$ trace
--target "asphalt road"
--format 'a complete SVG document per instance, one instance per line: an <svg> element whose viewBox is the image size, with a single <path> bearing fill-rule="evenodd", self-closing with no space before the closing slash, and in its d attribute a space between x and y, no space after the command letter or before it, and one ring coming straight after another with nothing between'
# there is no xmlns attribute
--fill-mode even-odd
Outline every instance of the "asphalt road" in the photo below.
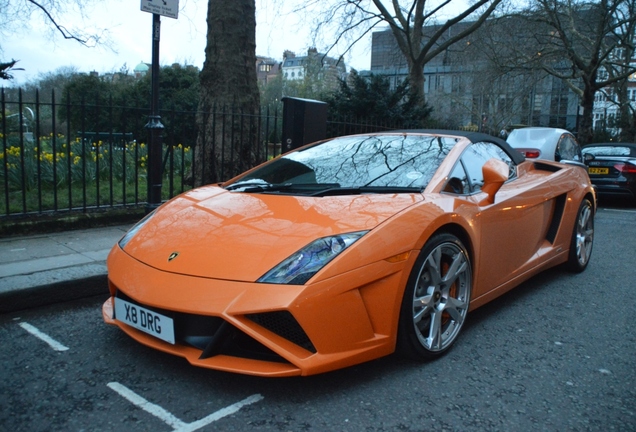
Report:
<svg viewBox="0 0 636 432"><path fill-rule="evenodd" d="M558 269L547 271L471 314L455 347L442 358L426 363L407 361L394 356L331 373L306 378L268 379L229 374L192 367L184 360L143 347L117 329L102 323L100 308L104 298L94 297L0 316L0 431L78 430L125 431L215 430L310 431L636 431L636 212L635 208L601 209L597 215L595 245L591 261L585 273L573 275Z"/></svg>

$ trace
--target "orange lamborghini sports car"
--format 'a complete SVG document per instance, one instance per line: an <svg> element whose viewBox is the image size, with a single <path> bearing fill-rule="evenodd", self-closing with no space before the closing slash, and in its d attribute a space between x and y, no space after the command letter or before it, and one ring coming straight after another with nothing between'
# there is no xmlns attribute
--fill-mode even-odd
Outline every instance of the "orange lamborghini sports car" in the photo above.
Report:
<svg viewBox="0 0 636 432"><path fill-rule="evenodd" d="M503 141L487 135L444 131L403 131L340 137L312 144L278 157L226 182L194 189L169 201L138 223L114 246L108 260L110 298L103 305L103 318L146 346L186 358L191 364L218 370L273 377L316 374L375 359L399 351L411 357L425 358L442 354L457 340L468 313L543 270L561 264L578 273L586 268L592 252L596 198L585 167L578 163L561 163L539 160L527 161Z"/></svg>

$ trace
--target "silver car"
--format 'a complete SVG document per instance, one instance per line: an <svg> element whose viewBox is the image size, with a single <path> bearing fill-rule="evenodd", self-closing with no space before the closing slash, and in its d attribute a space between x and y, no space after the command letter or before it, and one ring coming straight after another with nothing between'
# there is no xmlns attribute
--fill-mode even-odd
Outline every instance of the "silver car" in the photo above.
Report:
<svg viewBox="0 0 636 432"><path fill-rule="evenodd" d="M506 140L510 146L522 153L527 159L545 159L559 162L563 160L583 162L581 147L573 135L568 131L564 129L543 127L528 127L513 130Z"/></svg>

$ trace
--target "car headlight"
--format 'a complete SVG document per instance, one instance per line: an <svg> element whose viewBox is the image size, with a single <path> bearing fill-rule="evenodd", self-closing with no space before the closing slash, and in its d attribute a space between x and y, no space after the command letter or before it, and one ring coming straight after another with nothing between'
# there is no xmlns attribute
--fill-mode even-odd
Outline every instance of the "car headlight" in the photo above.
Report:
<svg viewBox="0 0 636 432"><path fill-rule="evenodd" d="M149 213L142 219L138 222L120 239L118 243L120 248L124 249L129 242L137 233L151 218L155 213L156 210Z"/></svg>
<svg viewBox="0 0 636 432"><path fill-rule="evenodd" d="M256 281L263 283L301 285L306 282L329 262L360 238L369 231L360 231L351 233L335 235L318 239L298 251L283 261L263 276Z"/></svg>

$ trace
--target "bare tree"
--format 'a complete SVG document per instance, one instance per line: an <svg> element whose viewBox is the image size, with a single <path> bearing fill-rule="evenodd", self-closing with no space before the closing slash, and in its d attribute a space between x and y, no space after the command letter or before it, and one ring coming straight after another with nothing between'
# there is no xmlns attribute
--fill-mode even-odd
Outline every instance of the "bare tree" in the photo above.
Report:
<svg viewBox="0 0 636 432"><path fill-rule="evenodd" d="M397 43L399 50L405 59L408 67L411 92L424 104L424 66L434 58L478 29L489 16L493 13L503 0L476 0L471 2L466 10L456 11L456 5L449 0L394 0L390 2L385 0L315 0L304 7L320 8L323 18L317 25L315 31L316 35L322 32L333 31L332 23L337 23L336 39L332 44L332 48L346 40L348 50L365 35L380 25L388 25Z"/></svg>
<svg viewBox="0 0 636 432"><path fill-rule="evenodd" d="M535 4L523 14L531 25L526 27L527 44L521 45L514 59L514 64L532 67L539 67L552 76L562 79L573 92L579 96L582 109L582 115L579 123L578 136L582 143L591 142L593 137L593 107L596 92L626 80L636 70L629 60L621 59L617 54L622 49L631 47L633 55L634 37L634 23L636 19L635 0L603 0L596 2L569 0L535 0Z"/></svg>
<svg viewBox="0 0 636 432"><path fill-rule="evenodd" d="M255 34L255 0L208 0L206 58L200 76L201 89L197 120L198 134L195 152L194 186L225 180L230 176L251 167L255 163L252 151L256 138L255 120L259 107L259 94L256 75Z"/></svg>
<svg viewBox="0 0 636 432"><path fill-rule="evenodd" d="M69 26L63 16L71 11L78 13L83 18L87 18L87 13L91 6L98 2L94 0L0 0L0 34L6 34L12 32L23 31L28 32L29 26L34 22L43 22L49 25L52 32L60 35L65 39L74 40L86 46L94 46L99 43L105 30L96 29L93 24L90 31L76 25Z"/></svg>
<svg viewBox="0 0 636 432"><path fill-rule="evenodd" d="M85 19L88 8L97 1L94 0L0 0L0 36L18 32L28 33L32 22L44 22L51 32L51 36L60 35L65 39L75 41L83 45L91 47L103 42L107 30L99 29L92 25L92 30L88 31L82 27L67 24L64 16L71 10ZM10 70L23 70L14 66L19 60L14 60L3 64L12 66L5 68L5 73L0 75L0 79L11 79L12 75L6 72ZM2 53L2 46L0 42L0 56Z"/></svg>
<svg viewBox="0 0 636 432"><path fill-rule="evenodd" d="M636 107L633 106L628 95L628 82L634 73L634 61L636 58L636 18L636 0L626 1L617 11L617 16L622 24L619 28L617 32L620 37L620 44L611 61L605 66L609 76L617 76L622 78L615 85L616 100L618 105L618 114L617 125L620 129L620 140L626 142L636 140Z"/></svg>

